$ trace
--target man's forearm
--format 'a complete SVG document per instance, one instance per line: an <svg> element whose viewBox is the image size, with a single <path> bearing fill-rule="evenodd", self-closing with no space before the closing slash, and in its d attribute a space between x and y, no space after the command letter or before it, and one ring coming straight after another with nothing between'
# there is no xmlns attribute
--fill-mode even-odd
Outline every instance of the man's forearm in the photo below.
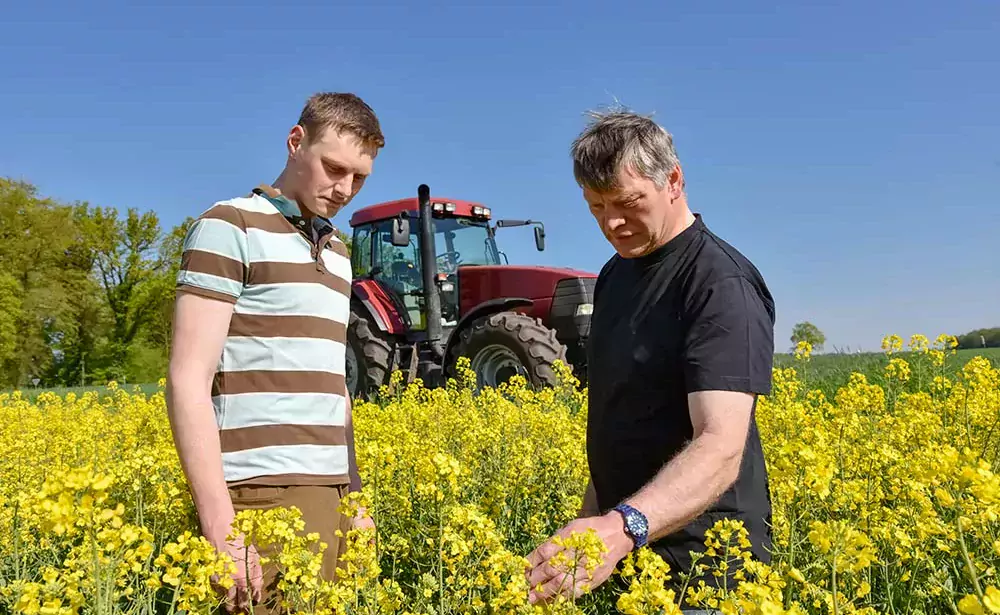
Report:
<svg viewBox="0 0 1000 615"><path fill-rule="evenodd" d="M224 539L234 516L234 510L223 474L221 460L221 448L210 393L201 391L202 387L190 383L185 377L167 381L167 409L179 458L191 489L194 502L204 534L211 539Z"/></svg>
<svg viewBox="0 0 1000 615"><path fill-rule="evenodd" d="M721 438L706 432L694 440L674 458L666 464L646 486L625 501L645 514L649 523L649 543L682 528L714 503L737 478L741 460L741 450L734 451Z"/></svg>
<svg viewBox="0 0 1000 615"><path fill-rule="evenodd" d="M352 404L349 393L345 392L345 422L350 482L349 491L361 491L362 487L360 476L357 464L354 434Z"/></svg>

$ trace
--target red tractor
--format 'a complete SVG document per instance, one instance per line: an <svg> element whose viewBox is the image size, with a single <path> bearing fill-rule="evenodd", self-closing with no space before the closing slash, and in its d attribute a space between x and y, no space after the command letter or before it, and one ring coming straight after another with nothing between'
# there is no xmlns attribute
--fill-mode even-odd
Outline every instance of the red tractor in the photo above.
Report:
<svg viewBox="0 0 1000 615"><path fill-rule="evenodd" d="M589 331L596 274L568 269L534 266L511 266L495 244L496 229L534 224L536 248L544 250L544 224L530 220L499 220L491 227L491 210L482 204L446 198L431 198L428 186L420 185L417 197L371 205L358 211L351 217L353 282L346 366L347 382L351 396L369 397L397 369L404 371L407 381L420 377L429 387L438 386L454 374L458 357L468 356L480 386L496 386L518 373L538 388L556 382L552 364L558 359L572 367L577 378L586 383L585 344ZM411 230L411 218L416 220L416 233Z"/></svg>

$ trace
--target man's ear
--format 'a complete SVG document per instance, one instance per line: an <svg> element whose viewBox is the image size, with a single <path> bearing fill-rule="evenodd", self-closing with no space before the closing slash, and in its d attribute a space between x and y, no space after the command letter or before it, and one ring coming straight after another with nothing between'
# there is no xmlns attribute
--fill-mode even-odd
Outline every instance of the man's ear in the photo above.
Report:
<svg viewBox="0 0 1000 615"><path fill-rule="evenodd" d="M289 155L290 156L294 156L297 151L304 145L305 139L305 131L303 127L297 124L290 131L286 143Z"/></svg>
<svg viewBox="0 0 1000 615"><path fill-rule="evenodd" d="M676 199L681 197L684 190L685 180L682 168L679 163L674 166L669 175L668 182L672 197Z"/></svg>

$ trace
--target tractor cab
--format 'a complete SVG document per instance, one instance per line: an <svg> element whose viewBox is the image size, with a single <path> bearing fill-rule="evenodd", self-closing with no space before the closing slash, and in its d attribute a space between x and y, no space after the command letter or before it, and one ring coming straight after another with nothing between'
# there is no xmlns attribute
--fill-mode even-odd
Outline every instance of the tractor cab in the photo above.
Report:
<svg viewBox="0 0 1000 615"><path fill-rule="evenodd" d="M417 197L381 203L358 210L349 221L353 231L351 255L353 277L346 371L351 395L368 395L386 382L391 371L401 368L409 380L420 376L430 387L443 383L443 377L453 375L458 357L468 355L481 385L495 386L519 373L533 385L554 384L553 361L560 360L574 366L583 381L582 346L588 333L594 274L561 268L511 266L496 244L497 228L535 224L536 249L544 250L544 226L533 220L500 220L491 226L492 211L481 203L430 196L428 187L421 185Z"/></svg>
<svg viewBox="0 0 1000 615"><path fill-rule="evenodd" d="M399 214L393 218L360 222L353 219L352 265L355 277L376 280L405 307L401 315L408 328L417 331L425 331L427 326L424 305L423 274L419 233L407 232L403 237L398 231L394 235L393 226L399 227ZM501 257L495 242L494 230L489 223L489 210L480 206L463 203L460 210L456 201L442 200L431 205L434 216L432 222L435 249L434 266L436 273L434 280L440 293L442 328L454 327L459 321L458 267L471 265L496 266L501 264ZM404 218L417 219L416 211L413 216L403 215ZM410 214L404 208L400 213Z"/></svg>

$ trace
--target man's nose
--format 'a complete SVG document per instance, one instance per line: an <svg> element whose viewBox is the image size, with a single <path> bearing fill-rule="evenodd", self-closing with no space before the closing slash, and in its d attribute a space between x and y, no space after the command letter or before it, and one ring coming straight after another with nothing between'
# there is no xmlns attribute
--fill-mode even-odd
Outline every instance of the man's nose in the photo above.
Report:
<svg viewBox="0 0 1000 615"><path fill-rule="evenodd" d="M353 174L346 174L333 184L333 191L336 197L340 200L344 200L351 195L351 188L353 184Z"/></svg>
<svg viewBox="0 0 1000 615"><path fill-rule="evenodd" d="M606 220L606 225L609 231L613 231L622 226L625 222L624 218L616 216L609 216Z"/></svg>

